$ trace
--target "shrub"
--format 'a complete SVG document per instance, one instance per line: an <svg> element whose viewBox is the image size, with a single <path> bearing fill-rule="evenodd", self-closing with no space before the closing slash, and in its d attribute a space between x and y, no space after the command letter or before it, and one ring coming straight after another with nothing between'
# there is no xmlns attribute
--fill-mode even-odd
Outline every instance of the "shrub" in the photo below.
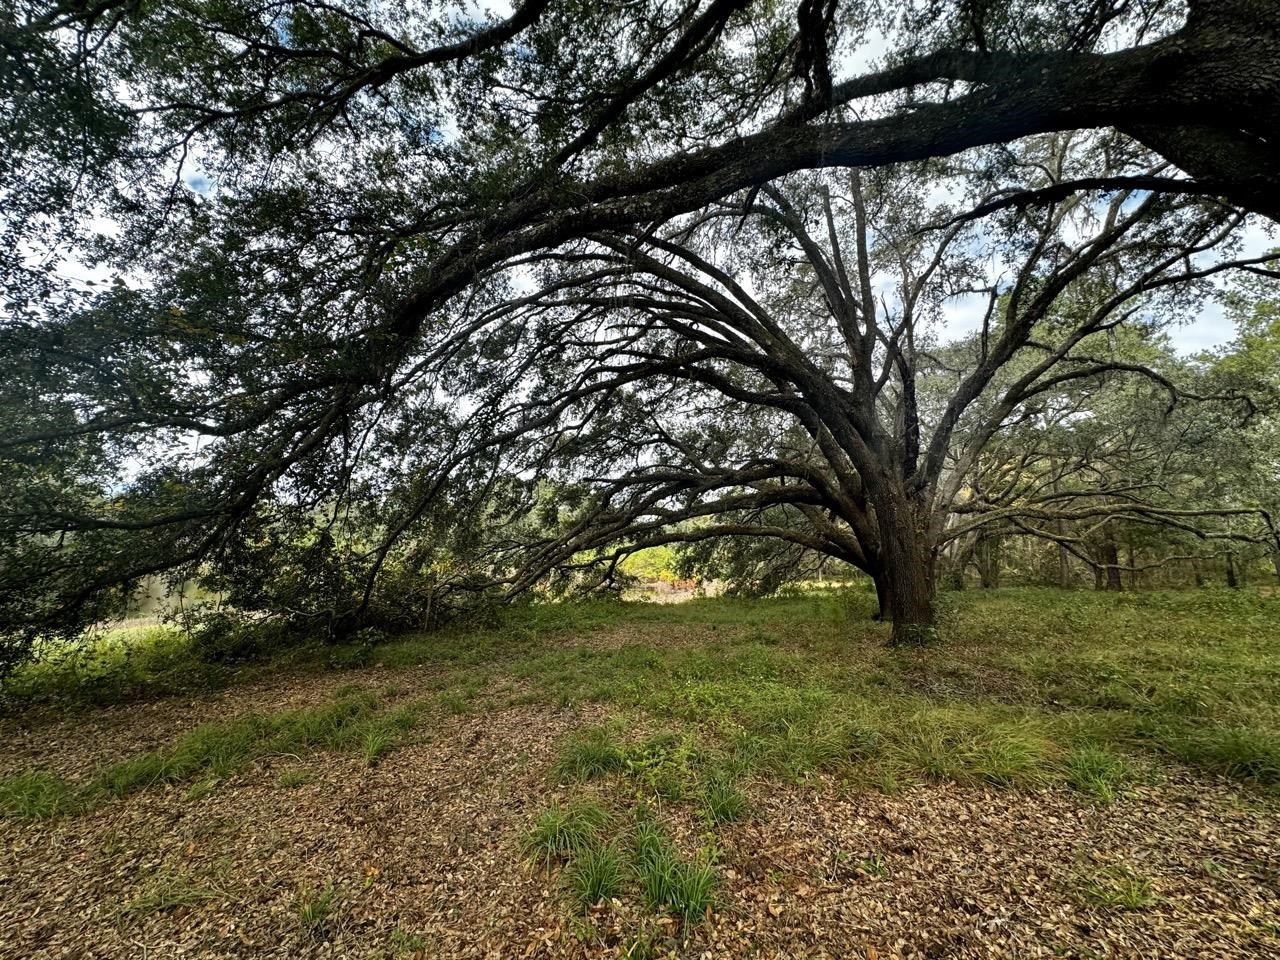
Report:
<svg viewBox="0 0 1280 960"><path fill-rule="evenodd" d="M699 758L691 738L665 731L628 750L625 756L624 763L629 773L650 792L660 798L674 801L683 799L695 777L694 770Z"/></svg>

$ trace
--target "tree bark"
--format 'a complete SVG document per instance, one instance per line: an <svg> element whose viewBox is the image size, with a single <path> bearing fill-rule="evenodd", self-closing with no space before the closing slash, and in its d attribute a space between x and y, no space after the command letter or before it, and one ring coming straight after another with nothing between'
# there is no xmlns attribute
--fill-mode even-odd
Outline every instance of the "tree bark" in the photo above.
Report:
<svg viewBox="0 0 1280 960"><path fill-rule="evenodd" d="M1107 538L1103 543L1101 551L1102 561L1105 565L1106 577L1105 590L1115 592L1122 592L1124 588L1119 562L1118 546L1108 533Z"/></svg>
<svg viewBox="0 0 1280 960"><path fill-rule="evenodd" d="M873 581L875 585L878 605L877 611L872 618L877 621L886 621L891 619L892 615L891 601L887 576L882 571L873 575Z"/></svg>
<svg viewBox="0 0 1280 960"><path fill-rule="evenodd" d="M927 505L914 502L897 490L876 501L876 514L881 536L881 558L884 565L892 625L890 646L925 644L936 640L936 572L937 552L929 532L929 511Z"/></svg>
<svg viewBox="0 0 1280 960"><path fill-rule="evenodd" d="M994 589L1000 586L1001 542L999 537L989 536L980 537L977 556L981 587L985 589Z"/></svg>

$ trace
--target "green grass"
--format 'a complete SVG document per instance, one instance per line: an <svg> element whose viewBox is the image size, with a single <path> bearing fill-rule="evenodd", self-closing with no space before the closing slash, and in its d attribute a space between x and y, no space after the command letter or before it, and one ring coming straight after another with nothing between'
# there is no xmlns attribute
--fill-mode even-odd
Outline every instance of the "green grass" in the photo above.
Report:
<svg viewBox="0 0 1280 960"><path fill-rule="evenodd" d="M0 780L0 814L19 819L46 819L76 811L84 803L75 788L62 778L48 771L31 770L14 774Z"/></svg>
<svg viewBox="0 0 1280 960"><path fill-rule="evenodd" d="M525 855L550 863L558 859L564 859L577 852L588 848L598 840L601 831L612 819L608 810L592 800L578 799L565 806L556 804L540 813L523 840Z"/></svg>
<svg viewBox="0 0 1280 960"><path fill-rule="evenodd" d="M322 938L336 909L337 891L330 885L323 888L300 887L295 906L298 921L304 932L314 939Z"/></svg>
<svg viewBox="0 0 1280 960"><path fill-rule="evenodd" d="M422 713L414 704L386 711L376 696L353 688L326 705L268 714L249 713L229 721L201 725L163 749L144 752L104 767L87 783L79 787L49 772L28 771L0 779L0 813L9 817L35 819L73 812L91 806L106 796L122 797L153 786L194 781L184 794L186 799L196 801L212 793L221 782L264 757L283 755L299 757L325 750L347 750L360 753L369 765L402 743ZM298 786L306 779L294 779L305 774L288 771L279 778L282 786Z"/></svg>
<svg viewBox="0 0 1280 960"><path fill-rule="evenodd" d="M749 810L749 802L745 793L726 774L718 773L707 777L703 788L701 810L703 817L711 824L717 826L743 819Z"/></svg>
<svg viewBox="0 0 1280 960"><path fill-rule="evenodd" d="M643 819L637 824L634 840L634 869L644 904L651 910L671 913L680 917L687 923L696 922L706 916L715 904L715 895L719 880L718 872L712 864L703 859L692 860L682 857L654 821Z"/></svg>
<svg viewBox="0 0 1280 960"><path fill-rule="evenodd" d="M145 753L106 768L96 782L109 793L119 797L156 784L184 781L202 776L229 777L254 760L273 754L300 755L318 751L364 746L372 728L369 723L380 713L380 702L371 694L353 693L322 706L267 714L248 714L231 721L204 725L185 735L168 748Z"/></svg>
<svg viewBox="0 0 1280 960"><path fill-rule="evenodd" d="M1013 588L946 595L940 643L923 649L889 650L886 625L871 622L873 596L861 589L800 591L770 599L700 599L673 605L610 602L538 603L498 611L494 622L359 648L360 663L432 665L422 693L431 710L485 711L513 704L604 704L628 725L588 729L566 743L551 773L563 782L617 775L649 799L694 804L709 821L721 822L705 804L710 771L803 782L822 775L894 791L924 780L1015 788L1061 787L1106 803L1163 764L1174 762L1280 792L1280 596L1222 590L1129 594ZM101 794L125 795L153 784L224 782L260 757L337 749L357 753L372 765L406 740L424 705L387 710L371 695L354 689L336 703L282 714L255 714L200 728L159 751L124 758L76 785L35 770L0 779L0 813L41 818L73 811ZM157 628L102 638L91 657L55 656L20 672L5 687L10 709L77 697L130 698L173 689L189 658L180 636ZM358 650L336 647L307 669L354 663ZM296 651L264 669L303 669L304 655ZM664 730L646 741L624 730Z"/></svg>
<svg viewBox="0 0 1280 960"><path fill-rule="evenodd" d="M315 773L303 767L293 767L282 772L276 782L282 787L288 789L294 789L307 783L312 782L315 778Z"/></svg>
<svg viewBox="0 0 1280 960"><path fill-rule="evenodd" d="M565 864L561 880L575 908L583 912L632 890L648 910L680 917L686 923L698 922L713 908L720 876L709 857L684 858L656 821L650 808L643 804L633 809L630 827L592 800L580 797L567 806L554 805L541 813L523 839L525 855L542 861L549 870L556 862Z"/></svg>
<svg viewBox="0 0 1280 960"><path fill-rule="evenodd" d="M869 622L870 598L853 591L750 601L721 599L633 608L610 628L625 631L619 646L556 644L514 653L508 671L531 684L521 702L602 702L658 720L699 749L721 750L730 769L802 780L825 772L894 790L923 779L1011 787L1067 786L1104 803L1113 800L1125 784L1169 759L1268 788L1280 787L1280 598L1243 591L1201 591L1123 595L1019 588L948 596L940 646L895 651L884 647L885 627ZM585 754L580 769L614 768L616 753L599 742ZM672 775L654 792L676 798L683 778ZM566 757L559 773L578 765Z"/></svg>
<svg viewBox="0 0 1280 960"><path fill-rule="evenodd" d="M414 953L425 950L427 946L427 941L423 936L406 932L400 929L394 929L389 937L388 946L393 955L399 955L407 953Z"/></svg>
<svg viewBox="0 0 1280 960"><path fill-rule="evenodd" d="M1108 750L1087 744L1072 752L1066 762L1066 779L1069 785L1103 803L1111 803L1116 797L1119 789L1133 777L1129 763Z"/></svg>
<svg viewBox="0 0 1280 960"><path fill-rule="evenodd" d="M166 870L159 873L148 882L141 893L123 906L120 911L124 916L143 917L181 907L189 907L213 900L221 899L225 896L223 892L197 882L191 878Z"/></svg>
<svg viewBox="0 0 1280 960"><path fill-rule="evenodd" d="M22 666L0 686L0 704L11 710L26 710L34 707L85 708L120 703L139 698L189 693L220 688L258 671L204 663L197 657L188 636L173 627L156 626L152 627L111 629L90 634L77 644L63 644L47 649L38 661Z"/></svg>
<svg viewBox="0 0 1280 960"><path fill-rule="evenodd" d="M887 860L882 854L877 853L859 860L856 866L859 871L867 876L882 879L889 876L890 870Z"/></svg>
<svg viewBox="0 0 1280 960"><path fill-rule="evenodd" d="M624 860L617 847L611 843L607 844L588 845L577 851L566 873L566 883L578 908L584 910L615 897L621 891L624 881Z"/></svg>
<svg viewBox="0 0 1280 960"><path fill-rule="evenodd" d="M563 779L590 780L623 768L626 761L624 750L615 740L612 731L604 727L591 727L577 733L565 746L560 758L552 769L553 776Z"/></svg>
<svg viewBox="0 0 1280 960"><path fill-rule="evenodd" d="M1085 901L1108 909L1126 911L1140 910L1154 905L1158 900L1154 892L1152 882L1123 864L1101 868L1079 878L1079 892Z"/></svg>

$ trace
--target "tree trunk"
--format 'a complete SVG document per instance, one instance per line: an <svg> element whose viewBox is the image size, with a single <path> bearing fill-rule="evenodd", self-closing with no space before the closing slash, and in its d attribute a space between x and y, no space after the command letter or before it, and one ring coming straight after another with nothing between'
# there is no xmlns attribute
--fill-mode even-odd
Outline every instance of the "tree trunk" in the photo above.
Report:
<svg viewBox="0 0 1280 960"><path fill-rule="evenodd" d="M1204 586L1204 579L1200 562L1198 559L1193 558L1191 562L1195 587L1200 588ZM1278 566L1278 576L1280 576L1280 566Z"/></svg>
<svg viewBox="0 0 1280 960"><path fill-rule="evenodd" d="M1119 557L1117 543L1108 536L1102 546L1101 553L1102 561L1105 565L1106 581L1105 589L1109 591L1120 592L1124 590L1123 582L1119 565Z"/></svg>
<svg viewBox="0 0 1280 960"><path fill-rule="evenodd" d="M927 507L913 502L895 491L875 506L881 541L881 559L884 565L892 626L890 645L919 645L936 640L936 552L929 534L929 519Z"/></svg>
<svg viewBox="0 0 1280 960"><path fill-rule="evenodd" d="M1228 552L1226 556L1226 581L1228 588L1237 589L1240 585L1237 577L1234 554L1233 552Z"/></svg>
<svg viewBox="0 0 1280 960"><path fill-rule="evenodd" d="M979 549L977 554L981 588L986 589L999 588L1001 555L1001 542L1000 537L984 536L979 539Z"/></svg>
<svg viewBox="0 0 1280 960"><path fill-rule="evenodd" d="M873 575L873 580L876 590L878 608L872 619L878 621L886 621L891 619L892 615L891 601L887 575L883 572L879 572Z"/></svg>
<svg viewBox="0 0 1280 960"><path fill-rule="evenodd" d="M1069 560L1069 551L1064 543L1059 542L1056 547L1058 562L1058 587L1065 589L1071 586L1071 572ZM1066 537L1066 526L1064 521L1060 519L1055 522L1056 533L1060 537ZM1056 474L1052 484L1052 492L1056 495L1061 490ZM1054 466L1055 472L1057 468L1056 461Z"/></svg>

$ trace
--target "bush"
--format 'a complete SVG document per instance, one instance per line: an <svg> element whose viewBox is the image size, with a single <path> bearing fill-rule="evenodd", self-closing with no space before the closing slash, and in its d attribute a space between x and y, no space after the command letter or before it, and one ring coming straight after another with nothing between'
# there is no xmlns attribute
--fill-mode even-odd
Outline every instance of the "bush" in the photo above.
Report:
<svg viewBox="0 0 1280 960"><path fill-rule="evenodd" d="M299 640L282 620L271 618L256 618L241 613L222 610L215 610L193 615L192 620L193 627L191 633L194 653L202 662L217 664L233 664L265 659Z"/></svg>

